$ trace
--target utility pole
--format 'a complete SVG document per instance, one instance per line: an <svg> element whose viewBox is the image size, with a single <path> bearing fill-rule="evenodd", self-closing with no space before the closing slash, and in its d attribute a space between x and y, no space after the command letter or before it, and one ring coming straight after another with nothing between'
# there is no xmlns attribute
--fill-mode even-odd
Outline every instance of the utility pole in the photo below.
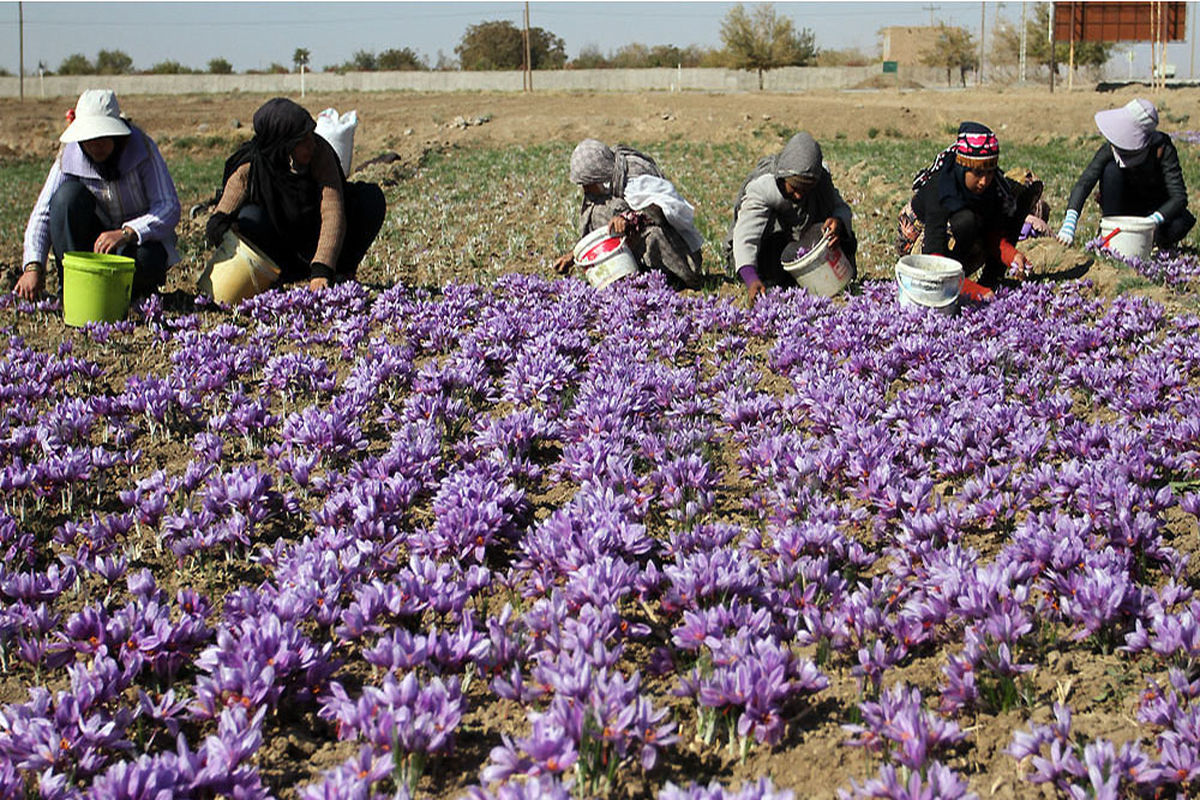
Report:
<svg viewBox="0 0 1200 800"><path fill-rule="evenodd" d="M1195 2L1187 4L1193 7L1187 12L1192 22L1192 33L1189 38L1190 48L1190 55L1189 78L1195 78L1195 40L1196 32L1195 9Z"/></svg>
<svg viewBox="0 0 1200 800"><path fill-rule="evenodd" d="M1047 34L1050 47L1050 92L1053 93L1055 85L1055 74L1057 65L1056 58L1055 14L1053 4L1051 4L1051 8L1049 16L1049 22Z"/></svg>
<svg viewBox="0 0 1200 800"><path fill-rule="evenodd" d="M934 27L934 11L940 9L940 5L928 4L922 7L923 10L928 10L930 14L930 27Z"/></svg>
<svg viewBox="0 0 1200 800"><path fill-rule="evenodd" d="M19 32L19 101L23 103L24 95L23 38L23 2L18 2L18 10L19 22L18 26Z"/></svg>
<svg viewBox="0 0 1200 800"><path fill-rule="evenodd" d="M986 0L982 0L981 5L980 51L979 54L979 61L977 79L977 85L981 86L984 80L984 69L986 50L985 40L986 36Z"/></svg>
<svg viewBox="0 0 1200 800"><path fill-rule="evenodd" d="M1026 10L1026 1L1022 0L1020 29L1019 46L1019 80L1022 84L1026 81L1027 73L1027 33Z"/></svg>
<svg viewBox="0 0 1200 800"><path fill-rule="evenodd" d="M529 11L529 5L528 0L526 0L524 8L524 22L523 37L525 70L523 78L523 90L531 92L533 88L532 76Z"/></svg>

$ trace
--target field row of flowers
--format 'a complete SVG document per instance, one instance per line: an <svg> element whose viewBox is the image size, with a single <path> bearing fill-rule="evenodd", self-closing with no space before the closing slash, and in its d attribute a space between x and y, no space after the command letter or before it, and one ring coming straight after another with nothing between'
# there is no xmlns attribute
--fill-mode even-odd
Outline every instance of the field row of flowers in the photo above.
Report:
<svg viewBox="0 0 1200 800"><path fill-rule="evenodd" d="M957 797L987 790L972 763L973 728L1016 708L1030 718L1007 749L1028 779L1077 798L1195 791L1200 784L1199 600L1192 589L1188 555L1200 509L1200 321L1131 295L1102 301L1083 284L1028 284L952 318L900 310L887 283L837 301L775 291L749 309L723 295L676 294L648 275L598 294L579 281L508 275L491 287L449 285L440 294L399 285L376 295L359 286L262 294L229 315L167 313L150 300L136 325L94 326L57 346L38 336L43 312L0 300L10 321L0 375L0 670L33 688L0 710L0 798L269 797L289 790L309 799L464 794L477 798L597 796L637 780L660 799L787 796L767 778L741 786L673 781L669 764L688 752L745 754L798 745L798 731L828 722L842 726L843 744L868 754L839 790L846 797ZM1057 653L1119 653L1152 676L1138 702L1139 735L1121 743L1074 732L1070 704L1058 703L1048 725L1031 720L1051 703L1032 680ZM285 720L301 721L345 760L288 788L267 780L268 745ZM939 678L917 686L896 677L917 659L935 659ZM518 709L522 718L501 731L502 709ZM146 368L128 368L134 342ZM438 767L455 758L466 779Z"/></svg>

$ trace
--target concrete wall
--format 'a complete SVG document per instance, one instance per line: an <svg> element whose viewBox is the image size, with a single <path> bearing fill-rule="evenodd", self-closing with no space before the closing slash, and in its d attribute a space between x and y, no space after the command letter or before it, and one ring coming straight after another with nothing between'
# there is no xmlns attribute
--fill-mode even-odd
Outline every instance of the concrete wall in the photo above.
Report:
<svg viewBox="0 0 1200 800"><path fill-rule="evenodd" d="M228 75L188 75L63 76L26 76L24 87L26 97L77 97L84 89L106 87L122 94L165 94L244 93L297 95L301 91L299 74ZM741 92L758 90L758 78L755 72L721 69L657 69L552 70L533 73L534 90L556 91L698 91ZM317 92L372 91L522 91L522 75L519 71L443 72L410 71L400 72L307 73L305 77L305 90ZM778 92L851 88L882 73L879 65L860 67L788 67L764 72L764 90ZM935 87L945 86L945 71L926 67L901 67L898 79ZM18 77L0 77L0 96L15 97L20 94Z"/></svg>

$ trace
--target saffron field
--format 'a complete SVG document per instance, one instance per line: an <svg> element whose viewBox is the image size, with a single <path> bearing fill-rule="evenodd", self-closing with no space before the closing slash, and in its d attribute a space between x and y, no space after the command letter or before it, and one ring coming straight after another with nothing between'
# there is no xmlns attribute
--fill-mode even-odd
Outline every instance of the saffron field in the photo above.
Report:
<svg viewBox="0 0 1200 800"><path fill-rule="evenodd" d="M1134 265L1044 240L1031 246L1044 270L951 318L899 309L890 280L892 225L909 176L942 144L885 138L825 142L834 178L855 209L863 279L835 300L775 290L750 308L717 265L730 200L756 156L776 146L641 142L697 206L712 280L705 291L676 293L650 274L595 292L577 277L553 276L548 261L571 246L576 192L564 178L570 144L433 152L415 168L371 173L388 181L389 219L357 285L269 292L230 310L192 299L188 283L202 260L201 218L182 227L185 258L165 296L142 303L124 323L65 329L53 297L35 306L0 297L0 798L437 798L1188 797L1200 789L1200 599L1192 556L1200 547L1200 321L1194 300L1200 268L1193 246ZM1004 165L1030 164L1046 179L1057 225L1067 189L1096 144L1086 137L1076 146L1026 145L1006 150ZM4 249L10 258L46 164L5 163ZM211 193L221 157L168 152L185 204ZM1179 138L1189 186L1200 186L1191 140Z"/></svg>

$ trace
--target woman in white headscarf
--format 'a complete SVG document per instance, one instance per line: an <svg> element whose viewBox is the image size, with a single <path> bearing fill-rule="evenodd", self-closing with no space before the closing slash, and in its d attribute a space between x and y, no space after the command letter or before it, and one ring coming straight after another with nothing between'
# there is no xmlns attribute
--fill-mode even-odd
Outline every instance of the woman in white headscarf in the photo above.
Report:
<svg viewBox="0 0 1200 800"><path fill-rule="evenodd" d="M1158 247L1170 247L1182 240L1195 224L1196 218L1187 208L1187 194L1177 151L1170 136L1157 130L1158 111L1150 101L1138 97L1121 108L1100 111L1095 116L1095 124L1106 139L1077 181L1069 197L1064 221L1058 233L1058 239L1067 246L1073 243L1079 215L1088 196L1098 182L1100 186L1098 199L1104 216L1144 216L1156 225L1154 241Z"/></svg>
<svg viewBox="0 0 1200 800"><path fill-rule="evenodd" d="M694 226L694 209L664 176L652 158L629 147L618 145L614 150L596 139L584 139L573 151L570 164L570 180L583 189L583 200L579 217L580 238L605 225L615 235L623 236L637 261L644 268L662 270L674 281L690 288L697 288L702 282L701 236ZM565 274L573 265L573 255L569 253L556 260L555 267Z"/></svg>

